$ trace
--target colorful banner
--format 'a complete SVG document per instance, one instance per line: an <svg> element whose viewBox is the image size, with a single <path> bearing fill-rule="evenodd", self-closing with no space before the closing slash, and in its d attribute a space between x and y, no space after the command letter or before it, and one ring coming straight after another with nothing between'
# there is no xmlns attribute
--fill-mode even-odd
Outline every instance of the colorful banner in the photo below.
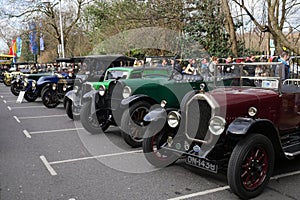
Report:
<svg viewBox="0 0 300 200"><path fill-rule="evenodd" d="M17 47L16 40L12 40L12 44L9 51L9 55L13 55L16 56Z"/></svg>
<svg viewBox="0 0 300 200"><path fill-rule="evenodd" d="M33 21L30 25L29 29L30 29L29 35L30 43L30 49L32 53L32 54L37 55L38 53L38 47L36 33L37 32L36 29L36 23L34 22Z"/></svg>
<svg viewBox="0 0 300 200"><path fill-rule="evenodd" d="M21 56L22 48L22 41L21 37L17 37L16 42L17 49L16 52L17 57L20 57Z"/></svg>
<svg viewBox="0 0 300 200"><path fill-rule="evenodd" d="M42 33L40 35L40 51L44 51L45 50L44 41Z"/></svg>

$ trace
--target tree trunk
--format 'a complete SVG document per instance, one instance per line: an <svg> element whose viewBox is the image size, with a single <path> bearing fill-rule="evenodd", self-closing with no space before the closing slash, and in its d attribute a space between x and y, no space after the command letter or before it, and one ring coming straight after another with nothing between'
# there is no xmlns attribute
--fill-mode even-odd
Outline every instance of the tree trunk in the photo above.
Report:
<svg viewBox="0 0 300 200"><path fill-rule="evenodd" d="M228 4L228 0L221 0L223 9L225 16L226 27L228 34L229 32L231 46L231 50L234 56L237 57L238 55L237 43L236 34L235 32L233 19L231 13L230 8Z"/></svg>

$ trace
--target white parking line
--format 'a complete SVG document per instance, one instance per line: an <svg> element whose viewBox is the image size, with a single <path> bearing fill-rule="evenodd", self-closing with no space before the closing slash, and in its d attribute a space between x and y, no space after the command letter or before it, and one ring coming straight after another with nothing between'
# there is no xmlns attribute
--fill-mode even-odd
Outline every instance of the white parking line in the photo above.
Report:
<svg viewBox="0 0 300 200"><path fill-rule="evenodd" d="M169 200L181 200L190 198L200 196L206 195L229 189L231 188L227 185L227 186L220 187L207 190L195 193L192 193L190 194L177 197L168 199ZM282 174L274 176L269 179L274 180L276 180L282 178L288 177L291 176L298 175L300 174L300 170L298 171L296 171Z"/></svg>
<svg viewBox="0 0 300 200"><path fill-rule="evenodd" d="M45 157L46 156L41 155L40 158L44 164L51 175L53 176L57 175L56 171L53 169Z"/></svg>
<svg viewBox="0 0 300 200"><path fill-rule="evenodd" d="M298 171L296 171L283 174L278 175L271 177L271 180L276 180L282 178L291 176L298 175L300 174L300 170Z"/></svg>
<svg viewBox="0 0 300 200"><path fill-rule="evenodd" d="M17 116L13 116L18 123L21 123Z"/></svg>
<svg viewBox="0 0 300 200"><path fill-rule="evenodd" d="M124 155L136 153L140 153L144 151L140 150L137 150L135 151L129 151L117 153L107 154L95 156L85 157L73 159L64 160L60 161L49 162L49 164L53 165L54 164L58 164L72 162L84 160L93 159L109 157Z"/></svg>
<svg viewBox="0 0 300 200"><path fill-rule="evenodd" d="M6 104L8 102L5 100L2 101Z"/></svg>
<svg viewBox="0 0 300 200"><path fill-rule="evenodd" d="M44 118L59 117L64 117L68 115L64 114L62 115L55 115L41 116L33 116L23 117L19 117L19 119L33 119Z"/></svg>
<svg viewBox="0 0 300 200"><path fill-rule="evenodd" d="M1 95L2 100L3 98L3 96Z"/></svg>
<svg viewBox="0 0 300 200"><path fill-rule="evenodd" d="M47 108L44 106L27 106L25 107L9 107L12 109L22 109L35 108Z"/></svg>
<svg viewBox="0 0 300 200"><path fill-rule="evenodd" d="M9 106L7 106L8 110L11 111L11 107Z"/></svg>
<svg viewBox="0 0 300 200"><path fill-rule="evenodd" d="M85 129L83 128L72 128L68 129L59 129L55 130L41 131L36 131L30 132L31 136L33 134L48 133L58 132L71 131L75 131Z"/></svg>
<svg viewBox="0 0 300 200"><path fill-rule="evenodd" d="M14 102L15 104L16 100L9 100L5 102L10 103Z"/></svg>
<svg viewBox="0 0 300 200"><path fill-rule="evenodd" d="M66 163L72 162L85 160L92 159L101 158L117 156L131 154L136 153L140 153L144 151L140 150L137 150L135 151L130 151L117 153L107 154L95 156L85 157L74 159L65 160L50 162L49 163L45 157L46 156L41 155L40 158L44 164L51 175L53 176L57 175L56 171L53 169L51 165Z"/></svg>
<svg viewBox="0 0 300 200"><path fill-rule="evenodd" d="M225 189L229 189L229 186L223 186L225 187L220 187L207 190L199 192L186 195L174 198L168 199L169 200L180 200L194 197L199 196L205 195L217 192L227 190Z"/></svg>
<svg viewBox="0 0 300 200"><path fill-rule="evenodd" d="M24 135L28 138L30 139L31 137L30 133L26 130L23 130Z"/></svg>

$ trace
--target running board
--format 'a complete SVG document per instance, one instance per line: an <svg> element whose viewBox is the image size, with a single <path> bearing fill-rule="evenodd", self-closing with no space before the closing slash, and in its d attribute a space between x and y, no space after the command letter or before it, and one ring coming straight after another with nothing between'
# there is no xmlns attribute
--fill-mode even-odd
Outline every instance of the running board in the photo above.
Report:
<svg viewBox="0 0 300 200"><path fill-rule="evenodd" d="M283 148L284 154L288 157L294 157L298 155L300 155L300 143L295 143L293 144L292 144Z"/></svg>

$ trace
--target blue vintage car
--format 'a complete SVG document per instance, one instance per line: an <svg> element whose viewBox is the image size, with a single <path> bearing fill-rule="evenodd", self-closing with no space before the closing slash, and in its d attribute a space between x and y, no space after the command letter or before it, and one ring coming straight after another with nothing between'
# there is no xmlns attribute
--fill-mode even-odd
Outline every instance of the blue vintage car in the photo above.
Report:
<svg viewBox="0 0 300 200"><path fill-rule="evenodd" d="M24 98L29 102L34 102L37 98L42 96L43 95L45 90L52 84L54 83L56 84L59 80L68 78L70 76L66 73L61 73L63 74L56 74L45 76L40 77L37 81L33 79L29 79L25 78L24 81L24 92L25 90Z"/></svg>

